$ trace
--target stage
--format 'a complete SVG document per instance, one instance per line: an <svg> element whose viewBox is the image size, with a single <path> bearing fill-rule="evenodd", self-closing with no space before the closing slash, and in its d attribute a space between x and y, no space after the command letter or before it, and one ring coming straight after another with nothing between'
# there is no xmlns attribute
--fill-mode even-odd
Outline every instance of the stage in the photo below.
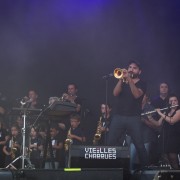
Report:
<svg viewBox="0 0 180 180"><path fill-rule="evenodd" d="M0 169L0 180L53 180L74 180L72 179L79 180L96 180L94 179L103 180L170 180L168 179L175 180L179 180L180 178L180 171L178 170L147 170L134 172L133 174L128 172L121 168L94 168L96 169L90 168L86 168L82 169L78 168L70 169L49 170L41 169L22 169L16 170Z"/></svg>

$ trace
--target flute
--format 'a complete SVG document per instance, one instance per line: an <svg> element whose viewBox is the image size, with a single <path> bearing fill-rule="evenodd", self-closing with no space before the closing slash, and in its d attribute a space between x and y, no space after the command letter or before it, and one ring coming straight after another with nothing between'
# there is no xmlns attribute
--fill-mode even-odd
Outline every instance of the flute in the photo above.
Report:
<svg viewBox="0 0 180 180"><path fill-rule="evenodd" d="M152 110L154 111L150 111L143 113L141 113L141 116L147 115L157 112L156 110ZM178 105L173 105L175 106L171 106L160 109L161 111L169 109L180 106Z"/></svg>

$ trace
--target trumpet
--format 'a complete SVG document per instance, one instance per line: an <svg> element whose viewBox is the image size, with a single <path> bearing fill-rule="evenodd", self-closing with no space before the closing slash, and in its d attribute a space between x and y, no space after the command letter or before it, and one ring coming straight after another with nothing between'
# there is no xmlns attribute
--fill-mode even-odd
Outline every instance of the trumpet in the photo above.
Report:
<svg viewBox="0 0 180 180"><path fill-rule="evenodd" d="M124 72L125 70L126 69L116 68L113 73L115 78L120 79L122 79L124 83L125 81L126 83L126 79L124 78L124 74L127 73L129 74L129 77L133 78L133 76L134 76L132 72Z"/></svg>
<svg viewBox="0 0 180 180"><path fill-rule="evenodd" d="M120 79L124 78L123 77L123 71L124 69L117 68L113 71L115 72L113 73L115 78Z"/></svg>

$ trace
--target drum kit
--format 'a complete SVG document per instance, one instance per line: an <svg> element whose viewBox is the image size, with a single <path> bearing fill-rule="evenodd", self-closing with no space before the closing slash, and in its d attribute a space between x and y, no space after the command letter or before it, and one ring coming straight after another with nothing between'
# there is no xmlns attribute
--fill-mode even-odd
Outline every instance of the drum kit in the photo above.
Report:
<svg viewBox="0 0 180 180"><path fill-rule="evenodd" d="M44 109L40 109L28 108L30 106L27 104L32 102L29 99L25 101L21 101L21 108L12 108L12 114L15 115L22 115L23 120L22 135L22 154L11 162L10 164L5 167L8 168L16 169L17 168L13 165L17 160L21 159L22 161L22 167L20 168L24 169L26 168L31 169L35 167L31 164L30 157L27 156L27 152L26 151L27 149L25 143L26 145L26 131L27 117L30 116L31 116L31 114L38 116L32 126L33 127L36 123L42 114L46 116L65 116L71 114L71 113L76 111L76 104L72 103L67 101L62 98L54 97L50 97L49 100L49 106ZM27 162L27 166L25 162L25 160Z"/></svg>

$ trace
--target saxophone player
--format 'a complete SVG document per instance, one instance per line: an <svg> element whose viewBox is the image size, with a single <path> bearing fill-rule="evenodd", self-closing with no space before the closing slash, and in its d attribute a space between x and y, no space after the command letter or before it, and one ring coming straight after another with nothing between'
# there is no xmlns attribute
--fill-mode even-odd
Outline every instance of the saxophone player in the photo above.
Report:
<svg viewBox="0 0 180 180"><path fill-rule="evenodd" d="M20 149L22 140L21 139L19 127L16 125L12 125L11 130L11 134L9 139L6 144L5 144L3 148L3 152L6 154L5 165L6 166L8 165L15 159L20 155ZM18 168L20 167L20 162L18 159L14 164L15 167Z"/></svg>
<svg viewBox="0 0 180 180"><path fill-rule="evenodd" d="M77 114L72 114L70 117L70 127L67 133L67 139L65 141L64 147L66 152L70 152L68 151L71 145L81 145L85 143L86 142L86 138L80 124L80 119L81 119L79 114L75 113ZM71 166L69 164L69 153L66 153L65 162L66 167L67 167ZM78 161L77 159L74 161Z"/></svg>
<svg viewBox="0 0 180 180"><path fill-rule="evenodd" d="M111 121L111 116L112 106L109 104L106 105L106 103L102 103L100 107L100 111L101 115L100 120L98 122L97 128L96 132L94 136L93 143L95 145L106 145L106 140L108 135L110 123ZM99 122L100 121L102 122ZM96 138L97 137L99 138Z"/></svg>
<svg viewBox="0 0 180 180"><path fill-rule="evenodd" d="M72 144L75 145L81 145L86 142L86 138L80 125L80 115L78 114L72 114L70 117L70 125L71 133L69 133L67 134L67 138L70 138L72 140Z"/></svg>

